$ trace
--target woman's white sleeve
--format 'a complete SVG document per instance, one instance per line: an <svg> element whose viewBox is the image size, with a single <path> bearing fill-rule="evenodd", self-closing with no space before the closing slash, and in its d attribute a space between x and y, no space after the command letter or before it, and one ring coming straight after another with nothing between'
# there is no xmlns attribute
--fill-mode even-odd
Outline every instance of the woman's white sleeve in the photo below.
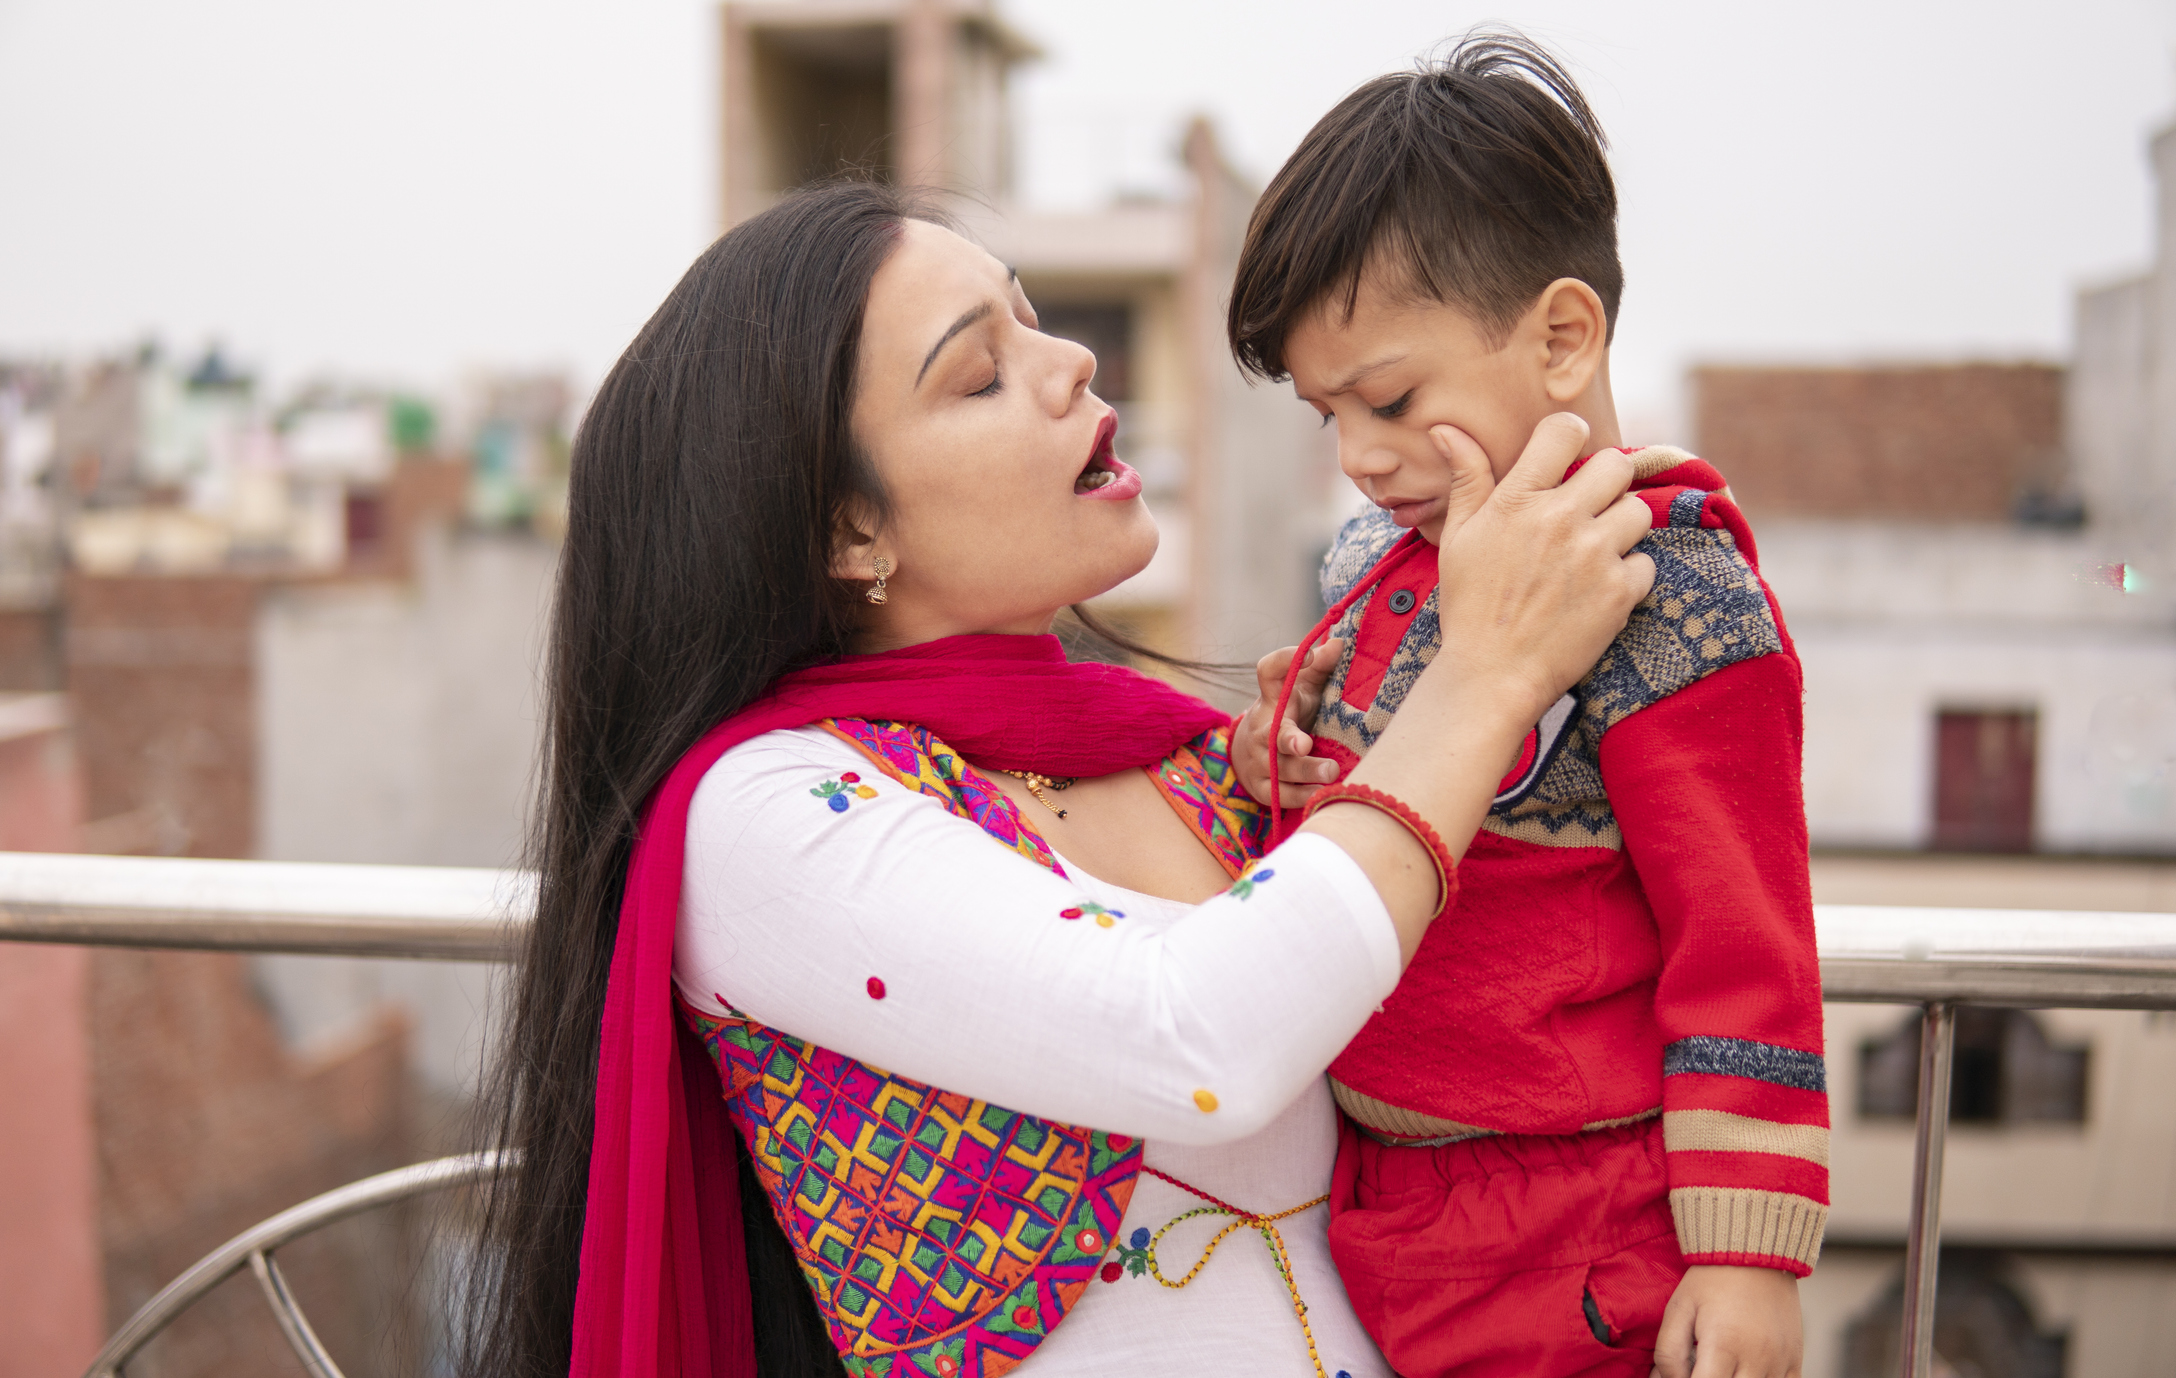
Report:
<svg viewBox="0 0 2176 1378"><path fill-rule="evenodd" d="M1042 1118L1179 1143L1212 1144L1252 1134L1286 1107L1330 1062L1396 984L1400 968L1396 931L1366 874L1336 844L1312 833L1293 838L1263 865L1274 877L1218 895L1164 928L1118 920L1102 926L1077 886L885 775L849 746L814 729L767 734L730 751L705 775L691 807L674 977L684 997L706 1011L732 1006L765 1024L889 1072Z"/></svg>

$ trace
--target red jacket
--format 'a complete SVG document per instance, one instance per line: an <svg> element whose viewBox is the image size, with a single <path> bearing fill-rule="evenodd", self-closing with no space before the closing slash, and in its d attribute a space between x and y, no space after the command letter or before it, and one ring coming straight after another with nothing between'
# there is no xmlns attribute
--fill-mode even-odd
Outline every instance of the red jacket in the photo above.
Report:
<svg viewBox="0 0 2176 1378"><path fill-rule="evenodd" d="M1656 560L1657 585L1594 669L1537 727L1461 866L1456 906L1432 927L1396 991L1330 1069L1340 1104L1366 1132L1388 1143L1433 1143L1480 1133L1565 1134L1662 1114L1673 1209L1686 1262L1754 1264L1810 1272L1827 1214L1827 1117L1820 1004L1801 787L1801 675L1782 617L1757 570L1755 543L1719 474L1689 454L1657 448L1634 452L1638 493L1654 511L1654 529L1639 547ZM1436 548L1372 513L1348 524L1324 569L1332 612L1318 632L1348 641L1314 728L1318 753L1351 771L1438 647Z"/></svg>

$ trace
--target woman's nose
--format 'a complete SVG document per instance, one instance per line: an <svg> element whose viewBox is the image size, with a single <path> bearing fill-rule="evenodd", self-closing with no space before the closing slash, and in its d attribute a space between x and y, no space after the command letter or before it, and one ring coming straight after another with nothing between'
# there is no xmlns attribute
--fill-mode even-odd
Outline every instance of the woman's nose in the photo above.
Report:
<svg viewBox="0 0 2176 1378"><path fill-rule="evenodd" d="M1097 362L1093 352L1078 343L1053 337L1063 353L1055 375L1059 386L1051 388L1054 414L1063 416L1090 386L1097 369Z"/></svg>

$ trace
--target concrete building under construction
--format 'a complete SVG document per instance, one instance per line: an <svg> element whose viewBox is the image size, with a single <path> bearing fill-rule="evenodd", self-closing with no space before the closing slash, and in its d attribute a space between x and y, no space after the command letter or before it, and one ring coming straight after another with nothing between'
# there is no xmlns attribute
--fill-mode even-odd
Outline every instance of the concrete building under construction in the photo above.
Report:
<svg viewBox="0 0 2176 1378"><path fill-rule="evenodd" d="M1227 165L1208 121L1194 120L1180 144L1186 194L1172 201L1123 201L1095 211L1056 213L1026 209L1015 202L1009 73L1038 50L980 0L785 0L725 5L722 28L721 221L728 228L805 182L857 170L943 191L967 232L1015 268L1047 331L1085 343L1099 358L1096 393L1120 408L1120 449L1141 474L1164 540L1153 565L1097 605L1158 648L1211 658L1249 660L1302 634L1316 614L1315 563L1354 500L1310 411L1283 389L1248 385L1224 345L1224 308L1255 191Z"/></svg>

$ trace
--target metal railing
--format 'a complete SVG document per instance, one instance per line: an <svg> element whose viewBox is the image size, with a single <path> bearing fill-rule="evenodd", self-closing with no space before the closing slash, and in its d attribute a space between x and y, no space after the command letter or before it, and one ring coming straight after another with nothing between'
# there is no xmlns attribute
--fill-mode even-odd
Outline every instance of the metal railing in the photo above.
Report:
<svg viewBox="0 0 2176 1378"><path fill-rule="evenodd" d="M526 873L470 869L181 860L0 853L0 940L305 954L502 961L521 938L534 895L534 878ZM1929 1378L1956 1008L1961 1005L2176 1010L2176 914L1815 906L1823 996L1827 1001L1919 1005L1923 1011L1913 1190L1906 1246L1902 1366L1905 1378Z"/></svg>
<svg viewBox="0 0 2176 1378"><path fill-rule="evenodd" d="M293 1295L273 1253L278 1248L316 1230L366 1211L403 1202L426 1194L479 1181L517 1165L511 1153L477 1152L392 1170L339 1187L282 1212L236 1236L202 1258L158 1292L116 1331L93 1361L84 1378L120 1378L125 1364L179 1315L229 1277L247 1267L253 1272L282 1332L310 1378L344 1378L342 1370L326 1350Z"/></svg>

